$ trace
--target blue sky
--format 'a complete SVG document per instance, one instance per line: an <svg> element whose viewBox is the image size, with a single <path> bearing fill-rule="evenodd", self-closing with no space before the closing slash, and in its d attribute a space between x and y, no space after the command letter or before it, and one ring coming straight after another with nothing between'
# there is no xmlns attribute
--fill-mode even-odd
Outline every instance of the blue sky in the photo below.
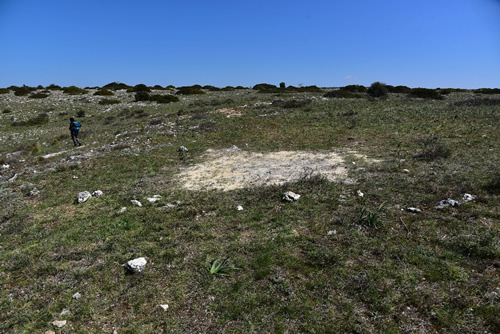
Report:
<svg viewBox="0 0 500 334"><path fill-rule="evenodd" d="M114 81L129 84L176 85L252 86L259 83L278 84L283 81L288 85L314 85L329 87L357 84L368 85L376 81L413 87L458 87L463 88L500 87L500 0L302 0L255 0L251 1L201 0L182 1L158 0L87 0L83 1L61 0L0 0L0 86L21 85L101 86Z"/></svg>

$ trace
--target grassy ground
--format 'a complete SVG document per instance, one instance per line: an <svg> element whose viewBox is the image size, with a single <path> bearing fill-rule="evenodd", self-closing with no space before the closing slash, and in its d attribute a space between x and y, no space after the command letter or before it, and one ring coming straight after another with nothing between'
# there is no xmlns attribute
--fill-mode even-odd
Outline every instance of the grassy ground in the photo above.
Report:
<svg viewBox="0 0 500 334"><path fill-rule="evenodd" d="M471 92L451 93L443 100L426 100L391 94L387 100L349 99L324 99L321 93L265 94L249 89L182 97L180 102L164 104L134 102L133 94L117 93L120 104L106 106L91 94L69 97L56 90L43 100L0 93L0 161L2 166L0 184L0 333L40 333L50 329L63 333L167 333L196 332L221 333L486 333L500 332L500 170L500 116L498 106ZM182 168L201 162L206 149L225 149L234 145L254 153L287 150L356 152L380 161L371 163L352 154L345 155L349 176L357 182L331 183L318 175L285 184L223 192L211 190L196 192L184 190L175 177ZM82 147L73 149L68 130L68 118L80 113ZM127 274L123 264L141 255L149 261L143 273ZM102 190L105 196L78 205L73 202L80 191ZM227 259L227 276L209 273L212 263ZM13 125L41 114L47 114L48 122L37 125ZM281 193L291 190L303 196L295 203L282 202ZM441 200L451 198L462 202L460 206L435 209ZM50 323L55 320L68 320L60 330ZM161 194L161 201L150 204L145 198ZM461 200L465 192L475 196L471 203ZM229 110L242 112L240 117L225 117ZM130 206L130 199L141 200L143 207ZM182 144L190 150L181 156L177 150ZM417 207L421 213L410 213L407 207ZM167 312L159 304L169 304ZM51 157L44 155L67 151ZM80 299L71 297L79 291Z"/></svg>

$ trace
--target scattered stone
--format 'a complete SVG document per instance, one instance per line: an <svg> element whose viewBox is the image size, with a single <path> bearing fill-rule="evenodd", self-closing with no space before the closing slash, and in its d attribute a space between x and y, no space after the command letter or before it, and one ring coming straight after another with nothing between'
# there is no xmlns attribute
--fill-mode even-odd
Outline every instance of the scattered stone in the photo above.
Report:
<svg viewBox="0 0 500 334"><path fill-rule="evenodd" d="M452 207L456 207L460 205L460 203L459 202L452 199L445 199L447 200L442 200L439 205L434 208L439 209L443 209L450 206Z"/></svg>
<svg viewBox="0 0 500 334"><path fill-rule="evenodd" d="M44 333L47 334L55 334L55 332L51 330L48 330Z"/></svg>
<svg viewBox="0 0 500 334"><path fill-rule="evenodd" d="M75 175L74 176L73 174L72 179L78 179L79 177Z"/></svg>
<svg viewBox="0 0 500 334"><path fill-rule="evenodd" d="M81 298L81 294L79 292L75 293L72 297L73 299L77 299Z"/></svg>
<svg viewBox="0 0 500 334"><path fill-rule="evenodd" d="M180 146L179 151L180 152L188 152L188 149L184 146Z"/></svg>
<svg viewBox="0 0 500 334"><path fill-rule="evenodd" d="M167 304L160 304L159 306L165 311L167 311L169 307L169 305Z"/></svg>
<svg viewBox="0 0 500 334"><path fill-rule="evenodd" d="M60 314L60 316L64 316L70 313L69 309L66 309L66 308L62 310Z"/></svg>
<svg viewBox="0 0 500 334"><path fill-rule="evenodd" d="M128 270L134 273L139 273L143 271L144 270L147 263L146 259L144 257L140 257L129 261L127 262L126 267Z"/></svg>
<svg viewBox="0 0 500 334"><path fill-rule="evenodd" d="M175 204L167 203L166 205L161 208L164 209L169 210L175 208L176 206Z"/></svg>
<svg viewBox="0 0 500 334"><path fill-rule="evenodd" d="M338 234L337 233L337 231L335 230L331 230L327 232L328 237L329 236Z"/></svg>
<svg viewBox="0 0 500 334"><path fill-rule="evenodd" d="M98 198L102 196L103 196L103 192L101 190L97 190L93 192L92 195L94 197Z"/></svg>
<svg viewBox="0 0 500 334"><path fill-rule="evenodd" d="M357 195L360 197L364 197L364 193L359 190L357 190Z"/></svg>
<svg viewBox="0 0 500 334"><path fill-rule="evenodd" d="M138 200L131 200L131 204L135 206L142 207L141 201L140 203Z"/></svg>
<svg viewBox="0 0 500 334"><path fill-rule="evenodd" d="M161 196L159 195L154 195L153 197L149 198L147 198L148 201L152 203L154 203L160 200L161 198Z"/></svg>
<svg viewBox="0 0 500 334"><path fill-rule="evenodd" d="M403 169L403 172L405 173L409 173L411 172L407 169Z"/></svg>
<svg viewBox="0 0 500 334"><path fill-rule="evenodd" d="M235 145L234 145L231 147L231 150L237 151L241 149L237 146Z"/></svg>
<svg viewBox="0 0 500 334"><path fill-rule="evenodd" d="M30 191L29 195L31 196L35 196L39 194L41 192L37 189L34 189Z"/></svg>
<svg viewBox="0 0 500 334"><path fill-rule="evenodd" d="M412 207L408 207L407 210L408 211L412 213L420 213L423 211L420 209Z"/></svg>
<svg viewBox="0 0 500 334"><path fill-rule="evenodd" d="M80 192L77 197L77 201L78 205L80 203L86 202L92 195L87 191L83 191L85 192Z"/></svg>
<svg viewBox="0 0 500 334"><path fill-rule="evenodd" d="M239 211L243 211L243 207L240 205L238 205L236 209Z"/></svg>
<svg viewBox="0 0 500 334"><path fill-rule="evenodd" d="M472 195L467 193L465 193L462 198L463 200L467 202L470 201L472 201L476 198Z"/></svg>
<svg viewBox="0 0 500 334"><path fill-rule="evenodd" d="M10 168L10 165L6 164L3 164L2 166L2 170L6 170Z"/></svg>
<svg viewBox="0 0 500 334"><path fill-rule="evenodd" d="M15 173L8 179L8 182L12 182L16 180L18 175L19 174Z"/></svg>
<svg viewBox="0 0 500 334"><path fill-rule="evenodd" d="M119 213L123 213L128 209L126 207L122 207L118 212Z"/></svg>
<svg viewBox="0 0 500 334"><path fill-rule="evenodd" d="M61 328L65 326L67 322L66 320L58 321L60 320L56 320L52 322L52 325L56 327Z"/></svg>
<svg viewBox="0 0 500 334"><path fill-rule="evenodd" d="M291 202L297 201L301 196L301 195L293 193L294 192L289 191L287 192L285 192L282 196L282 198L284 201Z"/></svg>

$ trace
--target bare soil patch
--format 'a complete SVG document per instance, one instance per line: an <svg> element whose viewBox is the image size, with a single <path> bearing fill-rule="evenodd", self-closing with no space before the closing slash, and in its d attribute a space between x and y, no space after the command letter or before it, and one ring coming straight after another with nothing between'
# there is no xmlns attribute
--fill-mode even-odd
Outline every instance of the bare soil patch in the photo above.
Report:
<svg viewBox="0 0 500 334"><path fill-rule="evenodd" d="M278 185L295 181L307 176L320 175L333 182L352 182L348 177L347 167L341 154L334 152L283 151L277 152L259 153L244 151L236 149L218 151L208 150L206 156L206 160L202 163L183 169L179 175L179 181L183 187L192 190L213 189L227 191L244 188L268 185Z"/></svg>

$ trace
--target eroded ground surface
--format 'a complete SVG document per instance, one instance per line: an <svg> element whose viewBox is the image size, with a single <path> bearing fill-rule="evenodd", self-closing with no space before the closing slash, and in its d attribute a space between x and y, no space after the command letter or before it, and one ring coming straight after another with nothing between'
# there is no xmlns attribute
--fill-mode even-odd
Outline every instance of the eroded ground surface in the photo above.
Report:
<svg viewBox="0 0 500 334"><path fill-rule="evenodd" d="M250 152L238 149L227 149L229 150L216 151L208 150L204 162L187 168L180 173L179 180L184 187L191 190L214 189L226 191L243 188L267 185L278 185L295 181L307 176L320 175L331 181L351 182L343 155L335 152L322 152L288 151L261 153Z"/></svg>

